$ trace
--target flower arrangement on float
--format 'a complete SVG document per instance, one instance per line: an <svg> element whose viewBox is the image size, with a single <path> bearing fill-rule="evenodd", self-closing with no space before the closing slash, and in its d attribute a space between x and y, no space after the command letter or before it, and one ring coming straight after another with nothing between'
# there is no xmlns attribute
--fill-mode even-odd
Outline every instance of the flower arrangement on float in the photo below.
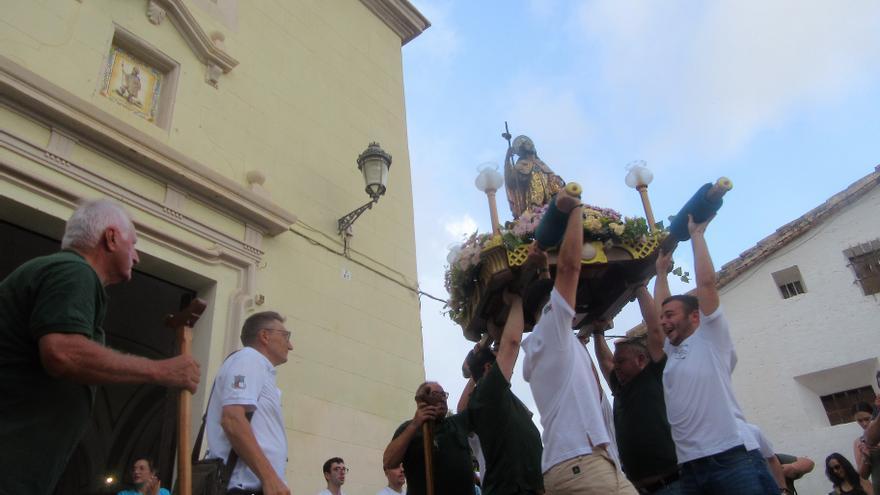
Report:
<svg viewBox="0 0 880 495"><path fill-rule="evenodd" d="M500 235L475 232L461 243L450 247L444 281L449 297L446 306L446 313L452 320L461 325L467 325L469 305L474 292L477 288L480 271L481 255L484 250L501 244L509 252L513 252L532 243L537 228L549 206L531 206L517 219L505 223L500 230ZM623 217L620 213L613 209L583 204L584 242L589 243L596 241L604 244L605 248L623 244L637 245L646 243L651 233L645 218L637 217Z"/></svg>

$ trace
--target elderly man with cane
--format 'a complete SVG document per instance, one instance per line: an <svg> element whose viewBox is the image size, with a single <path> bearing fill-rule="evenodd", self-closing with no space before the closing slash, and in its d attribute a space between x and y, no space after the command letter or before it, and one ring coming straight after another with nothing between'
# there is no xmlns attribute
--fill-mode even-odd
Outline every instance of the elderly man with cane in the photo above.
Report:
<svg viewBox="0 0 880 495"><path fill-rule="evenodd" d="M137 235L128 214L117 204L108 200L84 202L73 214L67 223L60 252L30 260L19 267L0 283L0 446L0 466L6 467L0 483L0 495L50 494L54 488L76 446L88 427L95 394L95 385L117 383L151 383L195 391L199 380L199 365L188 354L157 361L120 353L105 347L102 323L106 309L106 286L127 281L132 277L132 268L139 260L135 246Z"/></svg>

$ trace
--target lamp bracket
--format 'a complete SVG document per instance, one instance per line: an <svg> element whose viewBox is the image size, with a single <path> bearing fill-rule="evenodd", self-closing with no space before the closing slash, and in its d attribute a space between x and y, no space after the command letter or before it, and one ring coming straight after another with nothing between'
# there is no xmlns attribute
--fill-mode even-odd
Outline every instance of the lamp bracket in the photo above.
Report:
<svg viewBox="0 0 880 495"><path fill-rule="evenodd" d="M366 211L372 208L372 206L378 202L379 196L377 196L369 202L350 212L337 220L338 226L338 232L340 235L344 235L346 231L350 228L360 215L361 215Z"/></svg>

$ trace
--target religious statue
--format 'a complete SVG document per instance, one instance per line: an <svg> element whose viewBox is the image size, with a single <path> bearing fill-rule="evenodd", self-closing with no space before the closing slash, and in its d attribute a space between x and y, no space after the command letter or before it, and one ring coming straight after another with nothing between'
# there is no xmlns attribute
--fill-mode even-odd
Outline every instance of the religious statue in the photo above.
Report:
<svg viewBox="0 0 880 495"><path fill-rule="evenodd" d="M553 196L565 185L565 181L551 170L537 155L534 144L530 138L524 135L520 135L514 139L508 149L505 161L505 182L510 209L515 220L531 206L542 206L548 204ZM518 157L516 161L512 160L514 155Z"/></svg>

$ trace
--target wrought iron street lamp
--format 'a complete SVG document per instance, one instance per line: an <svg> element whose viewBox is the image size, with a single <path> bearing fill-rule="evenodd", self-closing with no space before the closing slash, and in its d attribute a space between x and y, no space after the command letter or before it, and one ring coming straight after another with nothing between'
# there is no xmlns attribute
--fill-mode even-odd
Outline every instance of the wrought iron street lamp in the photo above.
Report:
<svg viewBox="0 0 880 495"><path fill-rule="evenodd" d="M366 187L365 191L372 198L369 202L338 219L338 232L342 235L350 235L350 228L359 216L372 207L386 191L387 178L392 160L392 156L383 150L378 142L371 142L367 148L357 158L358 167L363 175Z"/></svg>

